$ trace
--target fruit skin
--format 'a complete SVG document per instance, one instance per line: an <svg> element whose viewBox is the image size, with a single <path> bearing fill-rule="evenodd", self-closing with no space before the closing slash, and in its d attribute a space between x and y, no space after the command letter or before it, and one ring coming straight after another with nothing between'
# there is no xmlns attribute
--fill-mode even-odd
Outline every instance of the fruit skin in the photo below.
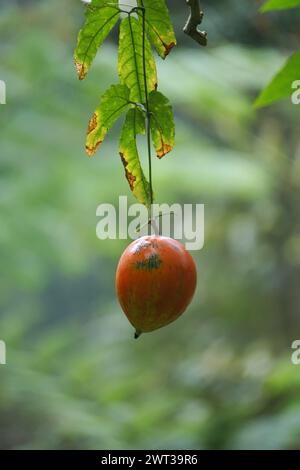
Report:
<svg viewBox="0 0 300 470"><path fill-rule="evenodd" d="M130 244L123 253L118 264L116 275L116 291L121 306L129 321L136 328L136 337L145 332L150 332L165 326L174 321L185 311L192 299L196 288L197 278L196 266L191 256L181 243L171 238L156 235L152 235L139 238Z"/></svg>

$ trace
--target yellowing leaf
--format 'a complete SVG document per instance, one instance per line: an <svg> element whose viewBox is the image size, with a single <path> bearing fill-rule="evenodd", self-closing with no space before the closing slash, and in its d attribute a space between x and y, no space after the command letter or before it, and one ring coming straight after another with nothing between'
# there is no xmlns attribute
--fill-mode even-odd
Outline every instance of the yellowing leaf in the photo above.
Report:
<svg viewBox="0 0 300 470"><path fill-rule="evenodd" d="M145 8L145 16L146 30L151 42L160 56L164 59L166 58L170 51L176 44L176 38L170 18L169 13L164 0L142 0ZM139 6L143 6L141 0L138 0Z"/></svg>
<svg viewBox="0 0 300 470"><path fill-rule="evenodd" d="M141 110L134 108L128 111L126 117L124 125L121 134L119 151L125 169L125 173L131 190L139 202L149 207L150 205L150 187L148 182L146 179L142 169L139 157L136 139L137 134L145 134L145 118Z"/></svg>
<svg viewBox="0 0 300 470"><path fill-rule="evenodd" d="M124 85L112 85L104 94L101 99L99 104L89 123L86 144L86 151L89 156L93 156L99 146L103 141L108 131L119 117L124 112L128 109L129 101L129 89Z"/></svg>
<svg viewBox="0 0 300 470"><path fill-rule="evenodd" d="M161 93L157 91L153 91L149 96L149 104L151 115L151 130L152 138L156 151L157 157L161 158L173 149L175 140L175 127L172 107L168 99Z"/></svg>
<svg viewBox="0 0 300 470"><path fill-rule="evenodd" d="M120 29L120 42L119 49L118 70L121 82L127 85L130 90L130 99L135 102L145 103L145 87L143 69L143 34L142 23L134 17L128 17L122 21ZM149 93L157 88L157 80L156 67L151 47L147 38L145 38L145 53L146 75L147 88Z"/></svg>
<svg viewBox="0 0 300 470"><path fill-rule="evenodd" d="M83 27L79 32L77 45L74 56L74 59L78 75L80 80L84 79L96 55L99 48L111 30L115 25L119 18L120 10L119 12L118 0L109 1L105 0L93 0L91 4L87 7L86 16L86 21Z"/></svg>

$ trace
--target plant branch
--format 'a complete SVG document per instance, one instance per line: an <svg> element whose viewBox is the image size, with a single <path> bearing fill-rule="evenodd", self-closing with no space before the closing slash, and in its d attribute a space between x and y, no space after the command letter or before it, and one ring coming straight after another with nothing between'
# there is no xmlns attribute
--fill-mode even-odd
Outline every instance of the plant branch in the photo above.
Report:
<svg viewBox="0 0 300 470"><path fill-rule="evenodd" d="M183 29L183 31L199 44L203 46L207 46L207 32L198 30L198 27L202 22L204 14L200 7L199 0L186 0L187 5L190 7L190 15L186 24Z"/></svg>

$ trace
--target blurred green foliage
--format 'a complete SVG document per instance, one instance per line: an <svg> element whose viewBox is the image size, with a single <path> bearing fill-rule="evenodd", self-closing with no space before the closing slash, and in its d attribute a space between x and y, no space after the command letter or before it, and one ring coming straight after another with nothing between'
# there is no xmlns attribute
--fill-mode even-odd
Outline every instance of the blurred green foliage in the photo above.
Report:
<svg viewBox="0 0 300 470"><path fill-rule="evenodd" d="M173 325L133 341L133 333L114 296L114 274L117 261L127 242L97 240L95 208L102 202L117 203L119 194L129 194L118 153L117 130L111 132L100 153L90 161L84 155L85 128L97 98L116 76L114 37L104 48L85 83L78 83L72 61L76 35L83 20L82 4L70 0L1 3L0 28L1 79L7 83L7 105L0 107L1 150L0 185L1 228L0 338L7 343L7 366L0 366L0 448L48 449L203 448L300 448L300 375L290 359L292 341L300 337L299 292L300 256L299 194L300 179L299 109L287 101L256 113L251 105L255 96L283 61L279 39L270 21L267 27L253 6L231 0L231 15L222 15L221 1L207 10L207 21L222 26L211 30L212 46L204 51L179 34L179 47L165 63L159 62L160 83L174 104L177 124L177 149L161 161L154 161L154 184L158 202L203 202L206 208L206 242L203 251L193 254L198 264L199 280L197 294L189 311ZM183 26L187 11L183 2L169 2L177 31ZM224 33L235 21L238 32L241 17L250 17L240 39ZM251 28L260 32L254 37Z"/></svg>
<svg viewBox="0 0 300 470"><path fill-rule="evenodd" d="M255 105L257 108L269 105L276 101L291 95L291 90L297 88L299 75L300 51L298 51L290 57L277 73L274 76L271 81L262 91L255 101ZM260 11L265 12L276 10L283 10L291 8L300 7L300 0L269 0L262 6ZM295 99L292 99L293 103L296 104Z"/></svg>

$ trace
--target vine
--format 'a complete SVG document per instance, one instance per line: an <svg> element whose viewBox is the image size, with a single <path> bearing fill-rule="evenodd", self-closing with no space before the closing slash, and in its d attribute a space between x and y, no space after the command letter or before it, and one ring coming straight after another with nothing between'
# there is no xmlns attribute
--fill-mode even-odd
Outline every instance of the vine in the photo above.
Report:
<svg viewBox="0 0 300 470"><path fill-rule="evenodd" d="M151 220L151 209L154 199L152 169L152 154L151 149L153 144L157 156L159 160L172 150L175 144L175 128L173 110L168 98L158 91L157 70L152 48L164 60L176 44L176 38L166 5L164 0L136 0L134 6L114 0L92 0L86 7L86 21L79 33L74 57L79 79L82 80L86 77L99 49L113 28L120 22L119 33L118 67L119 83L111 85L104 93L89 122L86 140L86 151L89 156L94 156L112 125L125 113L125 118L120 137L119 152L130 188L136 198L149 209L149 220ZM198 0L186 0L192 11L184 30L188 34L200 44L206 45L206 33L197 29L203 17ZM148 160L148 178L146 178L142 167L137 144L137 137L140 133L146 136Z"/></svg>
<svg viewBox="0 0 300 470"><path fill-rule="evenodd" d="M146 24L145 9L143 0L141 0L142 11L143 29L143 74L145 90L146 105L147 123L147 142L148 158L149 174L150 196L150 211L149 215L150 221L152 218L151 209L153 202L153 191L152 178L151 143L151 116L149 104L148 87L147 89L146 62L145 48L146 42Z"/></svg>

